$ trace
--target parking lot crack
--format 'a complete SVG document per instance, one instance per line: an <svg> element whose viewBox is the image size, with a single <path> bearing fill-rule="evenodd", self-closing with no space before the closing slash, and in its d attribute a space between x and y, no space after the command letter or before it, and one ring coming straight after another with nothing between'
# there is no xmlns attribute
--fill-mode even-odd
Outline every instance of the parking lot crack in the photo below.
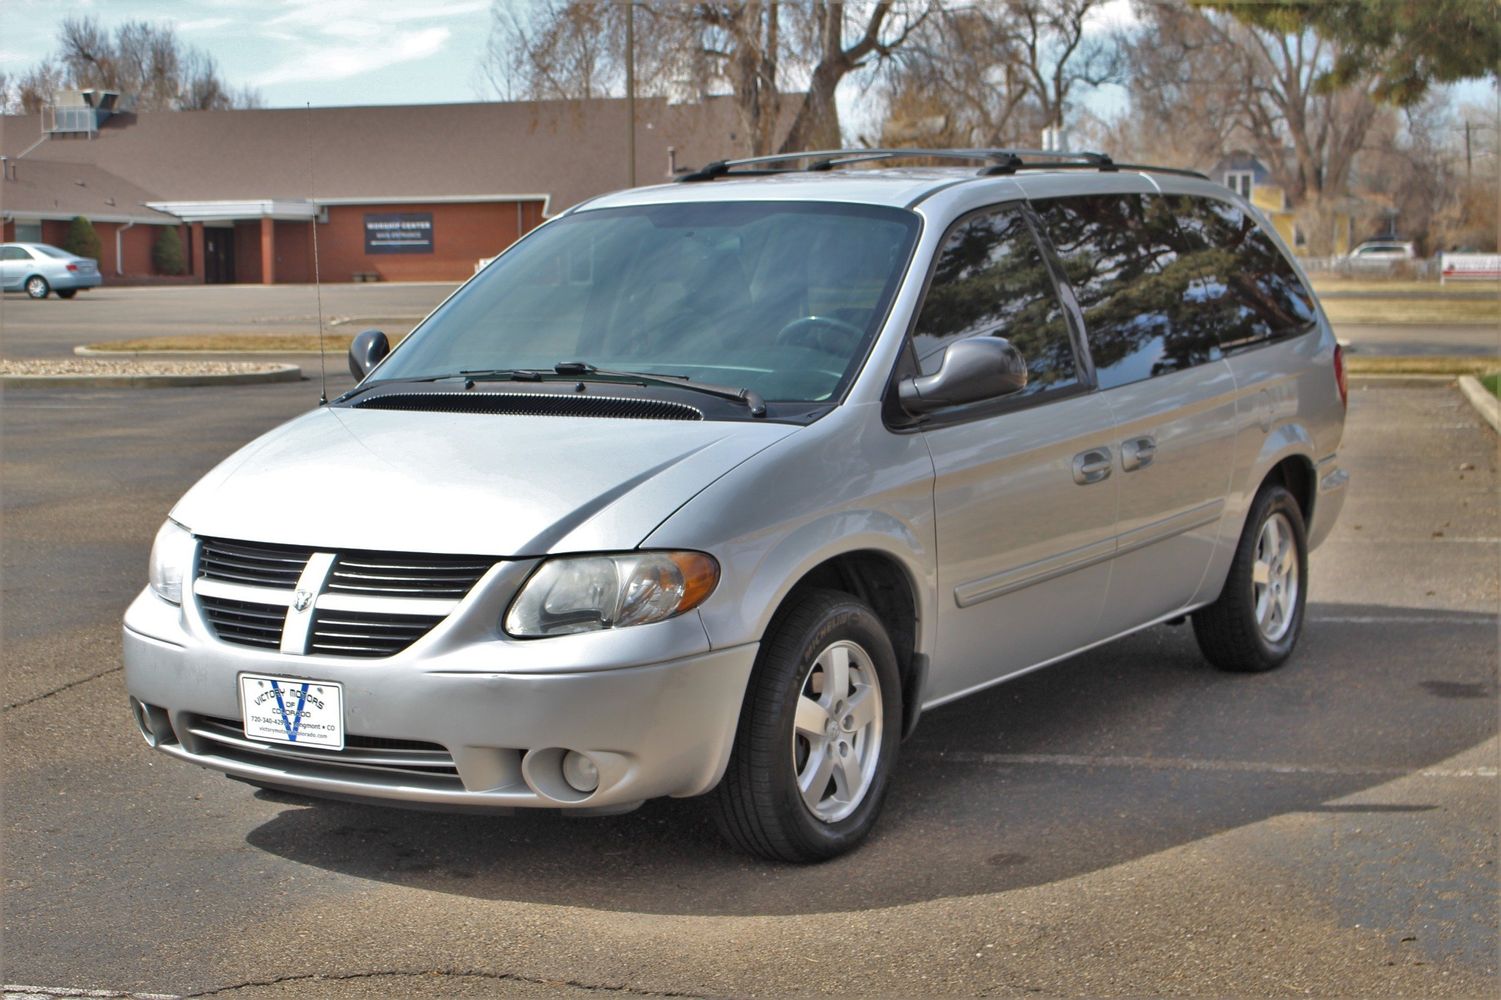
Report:
<svg viewBox="0 0 1501 1000"><path fill-rule="evenodd" d="M289 975L265 979L244 981L182 996L180 1000L229 996L240 990L276 986L295 983L336 982L376 979L386 977L399 978L437 977L454 978L472 977L492 980L498 983L509 982L556 988L589 990L628 996L699 999L702 994L645 990L621 984L583 982L578 980L523 976L519 974L485 970L448 968L444 969L407 969L375 970L345 973L326 973Z"/></svg>
<svg viewBox="0 0 1501 1000"><path fill-rule="evenodd" d="M47 699L76 687L121 671L123 667L116 666L73 681L37 695L14 702L8 703L3 706L3 712L33 704Z"/></svg>

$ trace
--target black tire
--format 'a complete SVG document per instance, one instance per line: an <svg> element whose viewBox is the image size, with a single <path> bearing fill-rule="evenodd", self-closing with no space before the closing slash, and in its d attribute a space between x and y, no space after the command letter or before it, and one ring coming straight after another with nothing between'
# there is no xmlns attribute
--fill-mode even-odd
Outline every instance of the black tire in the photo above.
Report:
<svg viewBox="0 0 1501 1000"><path fill-rule="evenodd" d="M793 599L774 618L760 649L741 711L737 732L725 777L710 796L712 812L721 831L737 848L770 860L810 862L836 857L859 844L873 827L888 787L901 736L901 687L893 647L886 631L868 605L842 591L814 590ZM844 758L864 775L868 759L860 756L873 748L876 754L860 793L841 802L838 789L848 787L849 772L837 766L817 793L811 793L818 767L807 771L811 794L821 801L810 807L798 787L798 768L810 766L820 751L795 729L796 713L804 694L816 694L821 699L825 672L816 661L842 649L850 666L850 705L863 695L855 683L873 681L879 696L879 713L874 705L868 710L880 729L863 730L863 742L856 743L856 731L848 731L848 741L836 720L829 744L830 760ZM831 814L826 819L815 813L814 807ZM846 816L838 812L853 806Z"/></svg>
<svg viewBox="0 0 1501 1000"><path fill-rule="evenodd" d="M1303 623L1308 581L1306 531L1301 509L1293 496L1279 483L1266 483L1254 498L1222 593L1216 602L1192 614L1194 633L1202 654L1218 669L1235 672L1263 672L1280 666L1294 651ZM1287 580L1276 575L1263 587L1270 589L1280 579L1281 587L1268 599L1288 608L1282 616L1271 615L1264 626L1258 611L1256 565L1269 555L1263 536L1269 522L1275 520L1279 531L1287 531L1290 548L1283 561L1295 569L1293 596L1286 600Z"/></svg>
<svg viewBox="0 0 1501 1000"><path fill-rule="evenodd" d="M75 297L77 293L78 289L60 289L55 292L60 299L71 299Z"/></svg>
<svg viewBox="0 0 1501 1000"><path fill-rule="evenodd" d="M30 298L39 300L47 298L51 290L50 285L42 275L32 275L25 279L23 286L26 293Z"/></svg>

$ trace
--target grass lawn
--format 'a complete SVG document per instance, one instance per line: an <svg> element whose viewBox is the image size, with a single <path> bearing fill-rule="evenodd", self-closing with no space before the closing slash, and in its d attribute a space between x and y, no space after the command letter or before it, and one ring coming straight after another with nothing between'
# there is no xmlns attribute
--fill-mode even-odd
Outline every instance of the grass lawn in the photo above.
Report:
<svg viewBox="0 0 1501 1000"><path fill-rule="evenodd" d="M1470 375L1495 377L1498 362L1496 357L1364 355L1356 353L1345 353L1344 360L1347 372L1353 375L1410 374L1441 375Z"/></svg>
<svg viewBox="0 0 1501 1000"><path fill-rule="evenodd" d="M210 352L243 351L270 353L293 352L316 352L320 349L317 335L301 334L256 334L226 333L138 338L133 340L109 341L87 345L90 350L127 353L147 351L151 352L198 351ZM346 353L353 335L345 333L324 334L322 347L330 356ZM387 334L393 345L403 338L404 334Z"/></svg>
<svg viewBox="0 0 1501 1000"><path fill-rule="evenodd" d="M1390 279L1367 277L1354 277L1326 274L1309 275L1314 291L1320 294L1345 292L1352 293L1378 292L1385 293L1402 293L1415 292L1444 294L1486 292L1501 294L1501 282L1476 280L1452 281L1441 284L1438 280Z"/></svg>
<svg viewBox="0 0 1501 1000"><path fill-rule="evenodd" d="M1330 320L1337 328L1340 324L1403 325L1464 325L1501 324L1501 298L1489 299L1401 298L1359 299L1332 298L1320 300Z"/></svg>
<svg viewBox="0 0 1501 1000"><path fill-rule="evenodd" d="M1478 377L1481 384L1491 393L1501 399L1501 372L1494 372Z"/></svg>

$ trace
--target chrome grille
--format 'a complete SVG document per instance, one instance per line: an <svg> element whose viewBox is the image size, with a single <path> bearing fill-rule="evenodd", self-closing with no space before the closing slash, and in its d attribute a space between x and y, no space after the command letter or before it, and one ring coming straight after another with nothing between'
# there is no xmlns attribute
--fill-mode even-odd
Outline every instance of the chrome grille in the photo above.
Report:
<svg viewBox="0 0 1501 1000"><path fill-rule="evenodd" d="M328 655L362 657L383 657L393 655L415 642L437 625L441 618L422 616L324 610L320 609L315 616L308 652Z"/></svg>
<svg viewBox="0 0 1501 1000"><path fill-rule="evenodd" d="M493 559L462 556L428 555L416 556L392 553L349 552L338 556L327 585L328 592L430 597L461 599L494 563Z"/></svg>
<svg viewBox="0 0 1501 1000"><path fill-rule="evenodd" d="M237 584L292 589L314 550L307 548L237 542L203 537L200 541L198 574L202 578Z"/></svg>
<svg viewBox="0 0 1501 1000"><path fill-rule="evenodd" d="M246 738L240 721L206 716L190 716L187 731L198 739L210 742L214 754L249 763L283 767L292 764L361 772L374 776L395 774L433 786L462 788L452 757L443 746L433 743L346 734L343 751L292 744L266 743Z"/></svg>
<svg viewBox="0 0 1501 1000"><path fill-rule="evenodd" d="M496 563L495 557L354 550L335 552L292 546L208 538L200 539L197 577L193 589L208 623L220 641L293 653L368 658L396 655L436 627ZM299 590L306 590L314 599L311 624L293 600Z"/></svg>
<svg viewBox="0 0 1501 1000"><path fill-rule="evenodd" d="M220 639L229 642L275 649L280 647L286 607L247 602L224 598L200 595L199 600L205 617Z"/></svg>

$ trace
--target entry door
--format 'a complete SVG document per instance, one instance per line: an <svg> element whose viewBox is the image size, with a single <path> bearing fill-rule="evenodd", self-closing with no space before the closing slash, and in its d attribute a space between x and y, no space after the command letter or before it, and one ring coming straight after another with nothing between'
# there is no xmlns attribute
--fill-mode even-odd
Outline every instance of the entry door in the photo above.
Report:
<svg viewBox="0 0 1501 1000"><path fill-rule="evenodd" d="M1082 378L1074 342L1051 277L1026 218L1015 206L997 206L964 218L948 233L914 333L912 348L922 375L935 372L949 343L975 336L1004 336L1021 352L1030 373L1027 387L1014 395L937 414L923 432L934 462L939 594L935 652L928 684L929 700L954 696L1079 648L1098 637L1113 551L1118 477L1110 475L1113 437L1110 409Z"/></svg>
<svg viewBox="0 0 1501 1000"><path fill-rule="evenodd" d="M204 271L206 284L233 283L235 279L234 240L235 231L231 228L206 228L204 230Z"/></svg>

